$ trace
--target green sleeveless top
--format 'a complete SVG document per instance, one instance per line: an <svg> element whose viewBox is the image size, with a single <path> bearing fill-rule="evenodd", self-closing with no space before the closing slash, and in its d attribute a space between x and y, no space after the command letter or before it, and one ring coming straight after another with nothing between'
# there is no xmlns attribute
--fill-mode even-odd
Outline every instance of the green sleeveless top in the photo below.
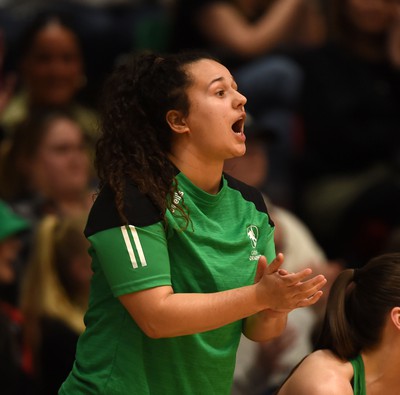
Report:
<svg viewBox="0 0 400 395"><path fill-rule="evenodd" d="M366 395L366 384L365 377L364 364L361 355L359 355L349 361L352 364L354 372L353 381L353 389L354 395Z"/></svg>

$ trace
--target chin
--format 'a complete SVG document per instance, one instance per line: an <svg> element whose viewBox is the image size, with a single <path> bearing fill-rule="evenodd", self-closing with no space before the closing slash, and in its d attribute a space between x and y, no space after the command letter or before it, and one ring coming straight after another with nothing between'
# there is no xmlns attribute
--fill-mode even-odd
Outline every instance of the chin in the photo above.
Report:
<svg viewBox="0 0 400 395"><path fill-rule="evenodd" d="M232 157L233 158L241 157L245 155L246 151L246 146L244 146L244 147L236 152Z"/></svg>

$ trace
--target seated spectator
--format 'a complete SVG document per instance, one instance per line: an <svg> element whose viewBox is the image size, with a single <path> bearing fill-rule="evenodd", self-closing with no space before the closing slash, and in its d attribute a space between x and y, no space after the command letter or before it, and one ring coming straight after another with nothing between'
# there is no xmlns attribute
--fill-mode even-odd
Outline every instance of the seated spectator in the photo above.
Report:
<svg viewBox="0 0 400 395"><path fill-rule="evenodd" d="M81 51L80 42L69 21L60 14L46 13L39 13L29 26L23 32L18 47L18 55L19 89L1 115L0 122L8 136L12 135L16 125L25 120L31 112L46 108L55 108L68 109L74 116L84 131L94 142L97 137L96 115L94 111L78 103L77 93L85 86L85 78L83 60Z"/></svg>
<svg viewBox="0 0 400 395"><path fill-rule="evenodd" d="M300 113L304 134L304 147L297 168L302 170L297 173L296 201L300 202L297 212L309 226L330 258L344 258L353 265L361 266L380 251L392 228L399 225L400 215L398 202L400 198L399 166L400 150L400 68L395 59L394 47L400 48L400 37L393 34L400 28L400 20L395 11L395 2L382 0L372 2L356 0L330 0L333 31L330 40L326 45L302 54L298 59L304 73L304 81L300 105ZM397 40L397 46L392 42Z"/></svg>
<svg viewBox="0 0 400 395"><path fill-rule="evenodd" d="M90 168L89 154L86 148L85 137L80 127L69 113L60 111L43 111L35 114L19 126L9 144L7 151L4 155L3 164L0 169L0 188L2 196L10 202L24 216L34 222L46 214L53 213L68 215L88 211L92 203L92 194L90 186L91 166Z"/></svg>
<svg viewBox="0 0 400 395"><path fill-rule="evenodd" d="M379 394L392 395L398 394L400 386L400 377L398 373L400 354L400 253L377 256L360 269L347 269L340 274L333 285L329 297L324 326L317 350L303 360L279 390L278 395L348 394L369 395Z"/></svg>
<svg viewBox="0 0 400 395"><path fill-rule="evenodd" d="M26 340L33 351L33 355L35 379L35 393L42 395L54 395L70 371L74 360L76 344L78 337L84 330L83 316L87 308L90 279L92 274L90 264L91 260L87 252L89 244L83 234L86 216L65 217L47 216L40 224L37 229L34 247L23 281L21 301L21 308L25 317L25 330Z"/></svg>
<svg viewBox="0 0 400 395"><path fill-rule="evenodd" d="M0 201L0 390L3 395L23 395L28 394L29 382L31 370L30 357L30 353L22 339L22 330L23 320L21 312L16 307L9 303L5 293L8 286L14 282L16 275L14 264L22 244L19 239L19 233L26 231L29 227L28 222L14 213L3 201Z"/></svg>
<svg viewBox="0 0 400 395"><path fill-rule="evenodd" d="M188 1L178 1L173 26L172 49L176 50L189 48L204 49L216 56L231 70L240 90L248 99L246 108L260 124L269 129L274 129L280 138L268 154L273 165L268 182L268 192L275 200L283 204L290 204L291 196L291 169L290 165L294 123L293 110L297 98L302 77L299 68L278 50L293 37L293 30L312 3L302 0L257 1L237 0L228 0Z"/></svg>

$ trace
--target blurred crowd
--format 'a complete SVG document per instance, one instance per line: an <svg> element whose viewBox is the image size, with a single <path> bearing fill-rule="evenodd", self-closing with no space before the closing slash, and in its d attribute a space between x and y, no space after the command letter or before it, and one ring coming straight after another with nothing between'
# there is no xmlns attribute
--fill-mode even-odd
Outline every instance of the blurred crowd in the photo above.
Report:
<svg viewBox="0 0 400 395"><path fill-rule="evenodd" d="M87 240L82 236L86 218L96 194L97 180L92 163L98 132L97 119L102 83L113 68L132 52L151 50L163 53L190 49L208 51L228 67L247 99L247 152L245 156L227 162L225 171L262 190L276 228L276 250L285 254L287 271L310 267L333 280L342 269L360 267L379 253L400 251L400 3L395 0L0 0L0 394L54 395L71 368L77 339L84 328L83 315L88 304L91 272ZM242 341L239 349L233 395L271 395L297 362L310 352L324 311L324 299L315 306L290 313L287 330L279 339L260 345Z"/></svg>

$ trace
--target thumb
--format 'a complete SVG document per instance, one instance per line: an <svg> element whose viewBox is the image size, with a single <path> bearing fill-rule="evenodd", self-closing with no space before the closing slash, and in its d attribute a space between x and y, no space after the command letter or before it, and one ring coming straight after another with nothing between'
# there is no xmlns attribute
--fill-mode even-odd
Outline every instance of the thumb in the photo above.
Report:
<svg viewBox="0 0 400 395"><path fill-rule="evenodd" d="M259 282L263 275L265 270L267 267L267 261L265 256L261 256L258 261L257 268L254 280L254 284L255 283Z"/></svg>
<svg viewBox="0 0 400 395"><path fill-rule="evenodd" d="M271 274L279 270L284 261L284 257L282 253L278 253L276 257L272 262L272 263L267 266L266 274Z"/></svg>

